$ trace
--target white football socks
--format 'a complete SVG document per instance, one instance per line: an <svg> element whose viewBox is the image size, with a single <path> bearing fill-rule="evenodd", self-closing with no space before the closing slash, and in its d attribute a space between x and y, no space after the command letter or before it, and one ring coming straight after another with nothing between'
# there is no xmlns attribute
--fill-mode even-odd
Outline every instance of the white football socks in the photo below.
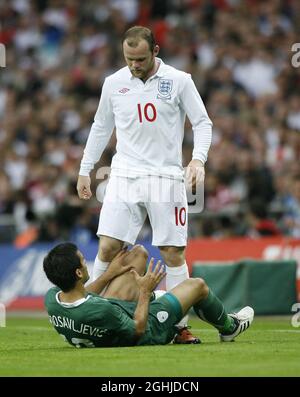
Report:
<svg viewBox="0 0 300 397"><path fill-rule="evenodd" d="M173 288L183 281L189 278L188 265L187 267L186 261L183 265L175 267L166 266L166 287L167 291L171 290Z"/></svg>
<svg viewBox="0 0 300 397"><path fill-rule="evenodd" d="M108 267L110 262L106 262L102 261L96 256L94 263L93 270L92 279L93 281L100 276L106 271Z"/></svg>
<svg viewBox="0 0 300 397"><path fill-rule="evenodd" d="M168 292L170 290L179 284L183 281L189 278L189 273L187 265L185 261L184 264L180 266L174 267L172 267L166 266L166 288ZM183 327L187 326L188 319L188 315L187 315L182 318L182 320L176 325L179 327Z"/></svg>

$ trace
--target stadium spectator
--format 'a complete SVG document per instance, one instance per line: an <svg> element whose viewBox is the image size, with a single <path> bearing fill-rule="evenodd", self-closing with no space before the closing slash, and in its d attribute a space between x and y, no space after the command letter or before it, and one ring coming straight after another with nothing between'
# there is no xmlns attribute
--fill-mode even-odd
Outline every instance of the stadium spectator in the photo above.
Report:
<svg viewBox="0 0 300 397"><path fill-rule="evenodd" d="M206 165L206 179L212 172L235 198L235 212L230 214L234 223L242 213L247 217L249 203L257 194L267 203L266 208L284 235L295 235L296 229L283 219L290 208L284 199L279 213L271 204L280 193L276 181L278 176L287 181L300 172L300 135L299 131L300 69L291 66L292 44L298 42L299 4L298 0L234 1L207 2L197 1L179 2L175 0L160 2L152 0L146 2L126 1L126 8L121 1L108 0L83 2L55 0L0 2L0 42L6 45L6 68L0 68L0 179L8 181L0 184L0 216L11 220L15 233L6 234L1 226L0 235L10 236L11 241L29 225L24 214L34 212L35 224L39 229L49 216L55 216L62 202L67 202L70 197L70 185L74 186L82 152L97 105L99 94L105 77L124 65L119 41L127 28L137 23L146 25L153 29L162 47L161 56L168 63L190 72L214 122L213 140L210 158ZM201 225L208 209L190 220L190 232L206 233ZM192 130L187 124L183 151L186 166L192 144ZM85 212L97 222L99 204L95 202L83 204ZM100 165L109 165L114 151L114 136L106 149ZM218 218L222 208L210 216L216 217L211 223L210 234L223 233ZM56 239L72 233L71 229L61 231L58 227ZM245 173L246 161L252 164ZM250 72L249 79L245 79L245 70ZM79 218L74 218L75 225L81 222ZM288 194L294 195L289 188Z"/></svg>
<svg viewBox="0 0 300 397"><path fill-rule="evenodd" d="M250 212L248 217L249 219L249 225L248 236L256 238L263 236L277 236L281 235L281 233L275 222L273 220L269 219L265 203L259 200L253 200L250 204Z"/></svg>
<svg viewBox="0 0 300 397"><path fill-rule="evenodd" d="M290 190L290 194L287 199L286 206L286 211L284 217L284 223L287 228L287 234L292 237L296 238L300 238L300 174L294 176L291 180Z"/></svg>

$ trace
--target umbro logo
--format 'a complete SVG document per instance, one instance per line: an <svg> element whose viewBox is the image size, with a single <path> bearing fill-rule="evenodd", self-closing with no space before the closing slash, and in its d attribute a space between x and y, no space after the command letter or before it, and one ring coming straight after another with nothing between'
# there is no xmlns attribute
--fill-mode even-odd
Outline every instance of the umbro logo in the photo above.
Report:
<svg viewBox="0 0 300 397"><path fill-rule="evenodd" d="M123 88L118 91L123 94L127 93L130 89L126 88Z"/></svg>

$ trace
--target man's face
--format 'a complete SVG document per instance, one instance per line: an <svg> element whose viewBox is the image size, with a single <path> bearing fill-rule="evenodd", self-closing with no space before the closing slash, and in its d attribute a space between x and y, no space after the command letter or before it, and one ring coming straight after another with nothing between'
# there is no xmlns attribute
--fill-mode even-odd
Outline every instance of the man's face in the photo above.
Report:
<svg viewBox="0 0 300 397"><path fill-rule="evenodd" d="M156 51L151 52L149 48L149 44L144 40L139 40L137 47L130 47L125 40L123 44L123 52L125 60L133 76L139 78L143 80L147 78L150 72L154 66Z"/></svg>
<svg viewBox="0 0 300 397"><path fill-rule="evenodd" d="M86 261L82 253L78 250L78 255L80 259L81 267L80 269L82 273L82 279L81 279L83 284L84 284L88 281L90 277L88 271Z"/></svg>

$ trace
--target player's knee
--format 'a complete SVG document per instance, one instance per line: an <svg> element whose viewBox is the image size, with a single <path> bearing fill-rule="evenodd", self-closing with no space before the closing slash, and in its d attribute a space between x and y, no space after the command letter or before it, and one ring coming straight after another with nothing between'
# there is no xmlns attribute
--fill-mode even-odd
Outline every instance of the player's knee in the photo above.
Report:
<svg viewBox="0 0 300 397"><path fill-rule="evenodd" d="M199 278L189 278L182 283L184 283L189 287L190 291L191 292L199 299L205 299L208 294L208 292L209 290L207 285L203 279Z"/></svg>
<svg viewBox="0 0 300 397"><path fill-rule="evenodd" d="M142 245L136 245L132 248L132 252L133 252L142 257L145 259L147 259L149 254L147 249Z"/></svg>
<svg viewBox="0 0 300 397"><path fill-rule="evenodd" d="M207 297L209 290L209 288L206 283L202 278L194 278L197 290L197 292L198 290L200 295L201 293L201 298L203 299Z"/></svg>
<svg viewBox="0 0 300 397"><path fill-rule="evenodd" d="M119 242L115 243L111 241L104 241L100 243L99 252L100 260L108 262L110 262L114 257L120 250L121 248Z"/></svg>
<svg viewBox="0 0 300 397"><path fill-rule="evenodd" d="M139 245L135 246L134 246L130 252L130 254L126 259L132 266L140 275L144 275L145 271L146 271L146 267L148 256L148 252L143 246Z"/></svg>

